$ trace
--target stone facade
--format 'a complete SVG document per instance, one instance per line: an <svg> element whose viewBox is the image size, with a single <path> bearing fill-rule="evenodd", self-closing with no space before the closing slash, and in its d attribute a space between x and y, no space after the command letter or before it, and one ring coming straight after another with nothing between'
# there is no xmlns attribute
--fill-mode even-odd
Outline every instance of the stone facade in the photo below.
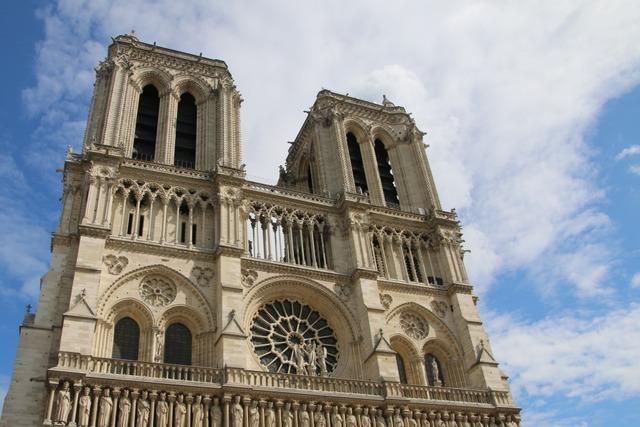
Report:
<svg viewBox="0 0 640 427"><path fill-rule="evenodd" d="M380 105L321 90L289 152L276 187L246 180L241 158L239 109L242 101L225 63L140 42L132 35L118 36L96 69L96 80L82 153L66 153L60 222L52 237L51 269L43 276L37 313L25 317L0 425L12 427L50 425L105 427L458 427L518 426L520 421L507 381L492 353L463 264L460 227L455 213L441 210L420 132L404 109L386 100ZM142 141L144 119L151 123L150 143ZM195 105L190 123L188 101Z"/></svg>

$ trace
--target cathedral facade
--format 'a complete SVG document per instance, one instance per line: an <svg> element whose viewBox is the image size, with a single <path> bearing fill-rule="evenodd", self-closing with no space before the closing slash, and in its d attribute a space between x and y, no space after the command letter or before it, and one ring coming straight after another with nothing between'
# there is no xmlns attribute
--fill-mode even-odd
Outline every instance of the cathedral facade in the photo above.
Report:
<svg viewBox="0 0 640 427"><path fill-rule="evenodd" d="M464 266L460 227L455 212L442 211L425 151L423 135L407 112L385 99L381 105L323 90L319 93L289 151L276 186L246 180L239 133L241 97L224 62L143 43L132 35L117 36L98 68L81 154L68 150L64 166L60 221L51 239L51 264L42 280L37 311L26 315L22 325L14 368L0 423L4 427L64 426L93 427L512 427L520 425L519 409L514 404L506 377L494 358Z"/></svg>

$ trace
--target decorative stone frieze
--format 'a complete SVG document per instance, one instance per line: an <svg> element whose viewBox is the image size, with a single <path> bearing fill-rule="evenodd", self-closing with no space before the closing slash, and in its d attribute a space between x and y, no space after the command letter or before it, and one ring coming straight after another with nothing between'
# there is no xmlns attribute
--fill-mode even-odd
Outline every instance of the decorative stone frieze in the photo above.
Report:
<svg viewBox="0 0 640 427"><path fill-rule="evenodd" d="M199 286L204 287L210 286L212 280L214 276L214 271L209 268L197 267L193 267L192 274L194 278L194 282L198 284Z"/></svg>
<svg viewBox="0 0 640 427"><path fill-rule="evenodd" d="M144 301L153 306L165 306L171 303L176 297L176 285L163 277L155 276L151 276L143 279L139 286L140 295Z"/></svg>
<svg viewBox="0 0 640 427"><path fill-rule="evenodd" d="M112 254L104 255L103 261L107 267L110 274L114 275L118 275L125 269L129 262L127 256L117 256Z"/></svg>
<svg viewBox="0 0 640 427"><path fill-rule="evenodd" d="M422 317L415 313L411 312L405 312L400 315L400 324L404 332L409 336L413 338L418 340L422 339L426 337L428 333L428 324Z"/></svg>

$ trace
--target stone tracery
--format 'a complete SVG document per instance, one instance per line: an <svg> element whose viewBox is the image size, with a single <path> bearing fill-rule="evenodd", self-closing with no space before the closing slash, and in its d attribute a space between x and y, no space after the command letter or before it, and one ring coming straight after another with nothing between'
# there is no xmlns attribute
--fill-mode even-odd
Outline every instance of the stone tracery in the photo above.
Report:
<svg viewBox="0 0 640 427"><path fill-rule="evenodd" d="M278 300L262 306L255 315L251 327L251 339L254 350L263 365L271 372L277 372L316 375L327 375L332 373L336 368L339 355L337 342L333 330L322 316L310 307L297 301L283 300Z"/></svg>
<svg viewBox="0 0 640 427"><path fill-rule="evenodd" d="M176 285L162 277L150 276L152 277L147 277L141 281L139 288L140 294L144 301L153 306L165 306L171 303L175 299L176 293Z"/></svg>

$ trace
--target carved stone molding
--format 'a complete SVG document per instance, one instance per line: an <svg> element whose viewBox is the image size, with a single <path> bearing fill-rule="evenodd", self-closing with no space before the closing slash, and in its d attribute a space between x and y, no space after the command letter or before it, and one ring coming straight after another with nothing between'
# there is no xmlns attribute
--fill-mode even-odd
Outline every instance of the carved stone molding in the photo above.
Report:
<svg viewBox="0 0 640 427"><path fill-rule="evenodd" d="M388 294L380 294L380 301L385 310L387 310L390 306L392 304L393 300L392 296Z"/></svg>
<svg viewBox="0 0 640 427"><path fill-rule="evenodd" d="M163 277L155 276L150 276L142 280L139 286L140 297L151 306L165 306L173 302L176 296L176 285Z"/></svg>
<svg viewBox="0 0 640 427"><path fill-rule="evenodd" d="M117 275L121 273L127 266L129 262L127 257L123 256L117 256L112 254L108 254L103 257L103 261L107 268L109 273L113 275Z"/></svg>
<svg viewBox="0 0 640 427"><path fill-rule="evenodd" d="M430 305L432 309L432 311L438 315L439 317L443 318L446 316L448 305L443 301L433 300Z"/></svg>
<svg viewBox="0 0 640 427"><path fill-rule="evenodd" d="M249 287L253 286L258 276L258 274L255 270L242 268L241 273L241 277L242 285L248 288Z"/></svg>
<svg viewBox="0 0 640 427"><path fill-rule="evenodd" d="M400 315L400 324L404 332L409 336L413 338L418 340L423 339L427 336L428 332L428 323L419 315L415 313L406 311Z"/></svg>
<svg viewBox="0 0 640 427"><path fill-rule="evenodd" d="M192 271L195 283L202 287L206 287L210 285L212 280L214 276L214 271L210 268L194 267Z"/></svg>

